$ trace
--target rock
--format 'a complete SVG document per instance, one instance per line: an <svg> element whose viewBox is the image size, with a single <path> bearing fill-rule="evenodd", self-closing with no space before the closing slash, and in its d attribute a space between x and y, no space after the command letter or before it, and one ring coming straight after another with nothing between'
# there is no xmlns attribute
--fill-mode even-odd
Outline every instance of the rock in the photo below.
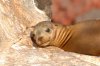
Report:
<svg viewBox="0 0 100 66"><path fill-rule="evenodd" d="M51 17L51 8L52 2L51 1L53 0L35 0L38 8L41 10L43 10L50 19ZM42 6L41 7L41 5L42 5Z"/></svg>
<svg viewBox="0 0 100 66"><path fill-rule="evenodd" d="M24 46L20 46L16 48L18 48L20 47L22 49L16 50L15 48L11 48L5 51L1 52L0 53L0 66L100 66L100 57L89 56L85 55L76 54L76 53L65 52L62 50L56 47L39 48L36 49L30 48Z"/></svg>
<svg viewBox="0 0 100 66"><path fill-rule="evenodd" d="M35 4L34 0L0 0L0 32L1 30L0 35L0 45L7 46L5 45L9 46L7 45L11 46L10 45L19 41L23 38L24 39L23 35L26 35L26 32L30 27L35 25L40 22L45 20L49 20L48 16L41 10L39 10L36 6L36 2ZM5 44L2 42L9 42L12 44ZM31 32L27 33L30 34L30 33ZM29 35L28 36L29 38Z"/></svg>

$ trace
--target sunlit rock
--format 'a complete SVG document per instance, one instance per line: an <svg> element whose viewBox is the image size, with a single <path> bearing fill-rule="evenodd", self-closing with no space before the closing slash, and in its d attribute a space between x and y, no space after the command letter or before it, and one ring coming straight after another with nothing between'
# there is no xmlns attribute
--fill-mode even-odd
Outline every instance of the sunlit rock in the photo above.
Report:
<svg viewBox="0 0 100 66"><path fill-rule="evenodd" d="M26 47L22 48L24 47L19 46L19 47L17 45L17 49L20 48L21 49L17 50L11 47L11 48L5 51L1 52L0 53L0 66L100 66L100 59L99 57L95 57L83 55L78 54L74 53L65 52L62 50L58 48L54 47L42 48L34 49Z"/></svg>

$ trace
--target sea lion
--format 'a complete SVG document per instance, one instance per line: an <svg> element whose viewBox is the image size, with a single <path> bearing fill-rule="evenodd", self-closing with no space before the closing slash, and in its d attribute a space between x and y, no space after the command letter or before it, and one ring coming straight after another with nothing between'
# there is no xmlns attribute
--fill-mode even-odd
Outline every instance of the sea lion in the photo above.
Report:
<svg viewBox="0 0 100 66"><path fill-rule="evenodd" d="M38 23L35 27L34 25L34 31L31 32L31 36L33 41L34 42L39 46L43 47L50 46L55 46L60 48L66 51L80 53L82 54L93 55L99 56L100 54L100 20L87 20L89 21L85 21L75 24L76 25L64 26L60 24L54 23L47 21L42 22Z"/></svg>

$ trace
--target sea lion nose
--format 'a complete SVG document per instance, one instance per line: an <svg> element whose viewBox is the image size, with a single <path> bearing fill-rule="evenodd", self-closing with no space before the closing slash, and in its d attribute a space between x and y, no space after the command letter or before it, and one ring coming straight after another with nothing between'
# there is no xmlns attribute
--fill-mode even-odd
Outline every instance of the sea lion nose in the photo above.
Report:
<svg viewBox="0 0 100 66"><path fill-rule="evenodd" d="M30 35L31 38L34 38L35 36L36 35L31 32Z"/></svg>
<svg viewBox="0 0 100 66"><path fill-rule="evenodd" d="M42 41L43 37L39 37L38 40L41 41Z"/></svg>

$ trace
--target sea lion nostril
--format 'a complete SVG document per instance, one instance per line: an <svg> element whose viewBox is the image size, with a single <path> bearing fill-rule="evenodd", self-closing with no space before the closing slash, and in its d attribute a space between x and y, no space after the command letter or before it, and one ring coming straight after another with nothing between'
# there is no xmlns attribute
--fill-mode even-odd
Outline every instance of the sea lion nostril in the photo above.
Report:
<svg viewBox="0 0 100 66"><path fill-rule="evenodd" d="M30 34L30 36L32 41L36 43L36 41L34 37L35 37L35 35L32 31Z"/></svg>
<svg viewBox="0 0 100 66"><path fill-rule="evenodd" d="M35 36L36 35L32 32L29 34L31 35L29 36L34 38Z"/></svg>
<svg viewBox="0 0 100 66"><path fill-rule="evenodd" d="M43 37L39 37L38 40L41 41L42 41Z"/></svg>

